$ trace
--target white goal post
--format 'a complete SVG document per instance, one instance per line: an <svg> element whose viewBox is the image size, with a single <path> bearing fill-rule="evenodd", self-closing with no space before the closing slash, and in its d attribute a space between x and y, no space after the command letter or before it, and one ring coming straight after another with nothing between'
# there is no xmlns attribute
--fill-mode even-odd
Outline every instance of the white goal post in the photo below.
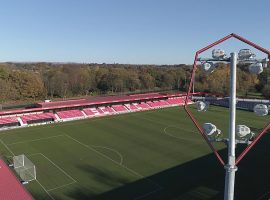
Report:
<svg viewBox="0 0 270 200"><path fill-rule="evenodd" d="M36 168L34 164L23 154L22 155L14 156L13 158L14 168L16 172L23 181L28 182L35 180L36 180Z"/></svg>

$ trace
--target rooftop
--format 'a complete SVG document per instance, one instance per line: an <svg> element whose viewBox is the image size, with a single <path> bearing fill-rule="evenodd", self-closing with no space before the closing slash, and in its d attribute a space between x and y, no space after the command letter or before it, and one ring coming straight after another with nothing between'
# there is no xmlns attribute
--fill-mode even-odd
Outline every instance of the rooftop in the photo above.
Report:
<svg viewBox="0 0 270 200"><path fill-rule="evenodd" d="M34 200L34 199L12 172L3 160L0 160L0 198L4 200Z"/></svg>

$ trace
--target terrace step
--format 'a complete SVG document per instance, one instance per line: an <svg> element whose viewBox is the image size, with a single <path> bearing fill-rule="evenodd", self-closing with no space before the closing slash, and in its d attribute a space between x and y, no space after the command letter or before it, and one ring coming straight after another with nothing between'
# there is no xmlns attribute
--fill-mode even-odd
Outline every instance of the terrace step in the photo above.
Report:
<svg viewBox="0 0 270 200"><path fill-rule="evenodd" d="M17 119L21 127L22 126L27 126L27 123L24 123L20 117L17 118Z"/></svg>
<svg viewBox="0 0 270 200"><path fill-rule="evenodd" d="M88 118L86 117L88 117L84 111L82 110L80 111L83 113L84 117Z"/></svg>
<svg viewBox="0 0 270 200"><path fill-rule="evenodd" d="M54 116L55 114L56 121L61 121L60 117L55 113Z"/></svg>

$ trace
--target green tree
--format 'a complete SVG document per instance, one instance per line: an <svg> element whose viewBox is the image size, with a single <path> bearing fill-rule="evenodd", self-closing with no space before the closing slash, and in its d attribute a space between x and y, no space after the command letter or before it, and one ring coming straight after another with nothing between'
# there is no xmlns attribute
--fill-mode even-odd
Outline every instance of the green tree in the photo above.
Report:
<svg viewBox="0 0 270 200"><path fill-rule="evenodd" d="M143 90L145 89L150 90L154 88L155 86L155 81L154 77L153 77L148 73L144 73L139 75L139 79L141 83L141 89Z"/></svg>

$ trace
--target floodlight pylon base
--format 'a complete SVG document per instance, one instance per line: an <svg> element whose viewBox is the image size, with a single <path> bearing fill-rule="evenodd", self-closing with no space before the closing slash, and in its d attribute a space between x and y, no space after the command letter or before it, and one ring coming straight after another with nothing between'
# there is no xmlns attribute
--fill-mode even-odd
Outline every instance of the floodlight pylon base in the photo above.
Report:
<svg viewBox="0 0 270 200"><path fill-rule="evenodd" d="M236 165L230 165L228 164L224 166L224 167L226 171L225 183L224 200L233 200L234 198L234 191L235 177L235 173L238 169ZM232 158L230 159L235 160L235 156L234 158Z"/></svg>

